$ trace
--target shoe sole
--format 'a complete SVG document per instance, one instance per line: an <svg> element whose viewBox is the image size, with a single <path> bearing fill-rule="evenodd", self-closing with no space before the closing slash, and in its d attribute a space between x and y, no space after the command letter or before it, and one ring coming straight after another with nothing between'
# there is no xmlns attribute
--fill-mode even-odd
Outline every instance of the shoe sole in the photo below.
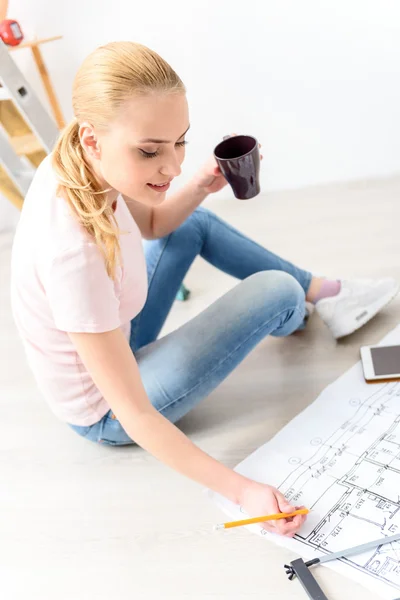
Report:
<svg viewBox="0 0 400 600"><path fill-rule="evenodd" d="M339 339L346 336L350 335L366 324L368 322L380 311L392 301L397 295L400 289L400 285L397 285L395 289L391 291L378 301L373 304L367 309L365 309L366 314L361 317L358 321L355 316L350 319L347 328L342 328L338 331L331 329L331 331L335 339Z"/></svg>

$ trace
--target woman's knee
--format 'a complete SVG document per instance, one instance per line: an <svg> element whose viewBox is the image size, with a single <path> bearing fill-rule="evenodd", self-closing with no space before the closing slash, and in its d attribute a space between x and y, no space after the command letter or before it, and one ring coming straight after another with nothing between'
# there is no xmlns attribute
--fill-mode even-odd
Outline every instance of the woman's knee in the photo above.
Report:
<svg viewBox="0 0 400 600"><path fill-rule="evenodd" d="M252 275L248 278L251 284L255 286L259 294L263 295L271 301L276 299L280 304L284 304L289 307L302 306L305 302L305 293L299 282L291 275L285 272L276 270L261 271Z"/></svg>
<svg viewBox="0 0 400 600"><path fill-rule="evenodd" d="M282 271L263 271L253 275L248 278L252 293L253 300L257 305L259 310L263 311L268 319L274 321L275 326L271 334L279 337L289 335L299 328L304 319L305 309L305 294L303 289L294 277Z"/></svg>

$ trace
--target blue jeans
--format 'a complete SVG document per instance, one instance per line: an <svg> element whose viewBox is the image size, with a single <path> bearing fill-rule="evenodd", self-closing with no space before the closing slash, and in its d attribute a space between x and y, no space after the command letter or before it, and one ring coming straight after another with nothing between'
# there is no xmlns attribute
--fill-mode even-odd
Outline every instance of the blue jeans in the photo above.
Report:
<svg viewBox="0 0 400 600"><path fill-rule="evenodd" d="M172 422L176 422L195 406L222 382L266 335L286 336L303 326L305 315L305 296L312 278L311 274L282 259L246 237L206 209L198 208L178 229L164 238L144 243L148 275L148 297L144 308L131 324L130 345L138 363L143 383L151 403L164 416ZM198 255L219 269L242 281L195 318L161 339L157 339L188 269ZM100 421L91 426L70 426L79 434L92 441L113 445L134 444L110 410Z"/></svg>

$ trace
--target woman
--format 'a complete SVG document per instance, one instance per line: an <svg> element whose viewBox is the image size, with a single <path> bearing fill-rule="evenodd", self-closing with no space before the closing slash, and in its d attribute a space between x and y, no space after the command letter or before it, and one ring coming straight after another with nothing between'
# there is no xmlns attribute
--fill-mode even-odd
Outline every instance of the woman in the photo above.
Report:
<svg viewBox="0 0 400 600"><path fill-rule="evenodd" d="M350 333L376 313L398 290L393 280L361 283L320 280L249 240L208 211L198 208L207 195L221 189L226 183L214 162L210 162L178 193L164 200L171 181L181 173L189 121L184 85L168 64L157 54L138 44L117 42L98 49L85 60L76 77L73 92L74 120L62 133L53 153L39 168L26 198L13 249L12 280L12 310L37 382L55 414L88 440L116 445L136 442L170 467L241 504L248 513L256 515L294 510L276 488L246 479L198 449L174 424L223 380L266 335L286 336L305 325L305 299L313 303L336 337ZM242 281L200 315L168 336L156 340L186 273L197 254ZM266 529L292 536L302 525L304 516L265 524ZM143 256L142 236L148 240Z"/></svg>

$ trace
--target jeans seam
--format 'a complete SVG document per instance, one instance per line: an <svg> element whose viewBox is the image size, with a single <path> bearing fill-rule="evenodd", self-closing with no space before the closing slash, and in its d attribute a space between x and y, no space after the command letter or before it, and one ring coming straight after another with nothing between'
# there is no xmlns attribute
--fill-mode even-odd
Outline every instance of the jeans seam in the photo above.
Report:
<svg viewBox="0 0 400 600"><path fill-rule="evenodd" d="M187 390L177 398L172 401L168 404L163 407L159 412L161 412L169 407L182 401L209 377L218 368L236 352L253 336L261 329L271 323L274 319L278 318L283 314L291 310L301 313L301 312L296 304L294 307L287 308L271 318L268 322L261 325L256 329L244 340L237 346L226 356L215 365L213 369L209 370L205 376L192 387L188 390Z"/></svg>
<svg viewBox="0 0 400 600"><path fill-rule="evenodd" d="M164 244L160 252L153 269L150 277L148 277L147 295L149 295L150 289L154 279L154 276L162 256L170 240L172 233L164 238ZM135 326L133 332L131 326L131 330L130 339L134 338L137 331L139 327L141 321L143 310L143 308L137 316L135 320Z"/></svg>

